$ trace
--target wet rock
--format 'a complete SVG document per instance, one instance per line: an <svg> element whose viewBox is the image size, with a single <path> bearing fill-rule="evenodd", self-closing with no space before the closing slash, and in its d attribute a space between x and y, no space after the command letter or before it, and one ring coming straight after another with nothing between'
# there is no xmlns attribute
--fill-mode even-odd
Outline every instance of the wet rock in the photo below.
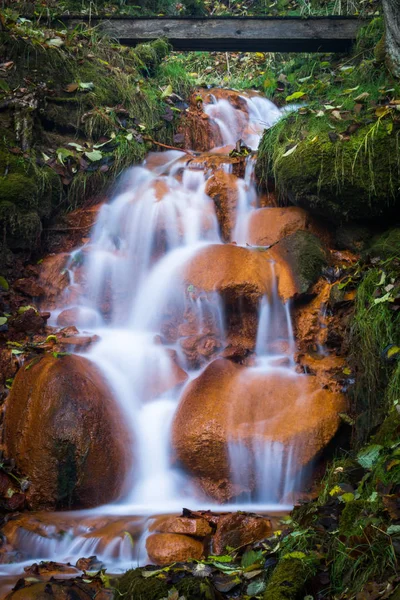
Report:
<svg viewBox="0 0 400 600"><path fill-rule="evenodd" d="M65 600L68 598L74 598L74 600L92 600L95 596L97 600L112 600L113 594L111 589L102 589L102 584L100 580L89 583L81 578L75 580L67 579L63 581L57 581L53 580L48 582L44 581L38 583L20 579L12 591L6 596L5 600Z"/></svg>
<svg viewBox="0 0 400 600"><path fill-rule="evenodd" d="M182 147L194 150L200 152L206 152L215 146L222 146L222 138L218 126L201 110L194 109L188 110L182 117L178 128L178 132L182 137Z"/></svg>
<svg viewBox="0 0 400 600"><path fill-rule="evenodd" d="M44 291L44 297L43 302L45 307L54 308L56 305L62 294L70 282L69 274L66 268L70 258L69 254L63 253L60 254L52 255L45 258L40 265L40 269L38 283Z"/></svg>
<svg viewBox="0 0 400 600"><path fill-rule="evenodd" d="M219 519L216 532L213 538L213 545L212 550L214 554L219 555L224 553L227 547L236 548L262 540L271 535L272 529L272 525L270 520L262 517L254 516L238 512L222 516Z"/></svg>
<svg viewBox="0 0 400 600"><path fill-rule="evenodd" d="M76 568L80 570L81 571L96 571L100 570L103 566L103 562L102 564L97 558L97 556L91 556L86 558L84 557L80 558L76 563Z"/></svg>
<svg viewBox="0 0 400 600"><path fill-rule="evenodd" d="M224 245L210 245L196 253L193 258L185 263L181 276L185 283L205 292L218 292L227 302L245 298L248 302L257 303L262 296L269 293L272 287L272 276L268 262L267 254L230 244Z"/></svg>
<svg viewBox="0 0 400 600"><path fill-rule="evenodd" d="M79 323L85 323L85 327L94 327L97 323L98 318L96 314L77 307L73 308L69 308L64 310L58 315L57 320L57 324L61 327L68 327L75 326Z"/></svg>
<svg viewBox="0 0 400 600"><path fill-rule="evenodd" d="M146 539L146 550L151 561L158 565L163 566L175 562L185 562L192 559L197 560L202 559L204 550L203 543L186 535L174 533L153 533Z"/></svg>
<svg viewBox="0 0 400 600"><path fill-rule="evenodd" d="M328 328L328 319L323 316L327 309L331 287L331 284L321 279L312 289L314 296L308 303L300 303L294 307L293 316L293 325L295 333L297 348L300 353L306 353L311 350L316 352L318 347L326 344L326 340Z"/></svg>
<svg viewBox="0 0 400 600"><path fill-rule="evenodd" d="M13 283L13 288L16 290L29 297L34 298L38 298L44 295L44 290L37 282L33 277L29 278L19 279Z"/></svg>
<svg viewBox="0 0 400 600"><path fill-rule="evenodd" d="M30 308L21 314L15 317L9 319L9 324L16 332L21 333L32 335L39 332L43 329L45 325L45 321L38 312L34 308Z"/></svg>
<svg viewBox="0 0 400 600"><path fill-rule="evenodd" d="M18 369L18 361L16 357L12 354L11 350L4 348L0 348L0 384L5 384L6 380L13 378L16 373Z"/></svg>
<svg viewBox="0 0 400 600"><path fill-rule="evenodd" d="M321 275L322 269L327 263L326 253L320 240L313 234L307 231L296 231L296 232L282 239L275 247L276 251L289 266L291 270L297 289L297 294L305 294Z"/></svg>
<svg viewBox="0 0 400 600"><path fill-rule="evenodd" d="M205 537L212 533L212 529L206 520L202 518L176 517L170 517L166 518L162 517L155 520L155 521L150 527L150 531L161 533L174 533L188 535L198 537Z"/></svg>
<svg viewBox="0 0 400 600"><path fill-rule="evenodd" d="M128 461L127 450L129 441L116 405L113 403L110 391L94 364L82 357L69 355L56 358L52 355L47 355L38 362L33 361L18 372L7 402L5 421L5 441L8 455L15 459L17 467L30 481L28 499L32 507L90 507L110 501L120 494Z"/></svg>
<svg viewBox="0 0 400 600"><path fill-rule="evenodd" d="M254 211L250 214L248 229L248 237L247 242L252 245L261 246L269 246L276 243L283 238L298 231L309 231L319 236L327 238L327 234L307 212L299 207L290 206L284 207L261 208Z"/></svg>
<svg viewBox="0 0 400 600"><path fill-rule="evenodd" d="M237 176L218 169L208 180L206 186L206 194L213 199L223 241L227 242L231 240L231 236L236 222L236 212L238 197Z"/></svg>
<svg viewBox="0 0 400 600"><path fill-rule="evenodd" d="M186 312L196 310L193 301L206 296L210 305L217 306L221 302L225 315L225 328L227 332L227 345L237 348L243 348L244 355L254 350L257 333L259 302L264 295L271 296L276 272L279 276L279 290L285 298L293 295L296 291L291 273L278 254L271 254L229 244L224 245L210 245L198 251L183 267L179 277L185 288L187 297L191 300ZM219 331L208 331L218 338ZM275 274L271 266L273 259L275 263Z"/></svg>
<svg viewBox="0 0 400 600"><path fill-rule="evenodd" d="M106 552L108 556L117 559L124 552L129 552L133 545L140 537L145 526L144 517L124 517L89 515L85 517L81 515L75 518L74 513L59 512L55 513L46 511L33 513L31 511L11 516L1 531L13 550L24 553L26 557L34 555L38 547L47 548L55 542L61 544L67 533L74 539L79 539L82 543L87 542L94 551L100 555Z"/></svg>
<svg viewBox="0 0 400 600"><path fill-rule="evenodd" d="M346 402L343 396L321 388L314 377L286 375L280 370L271 369L267 372L242 366L225 359L216 359L197 378L186 387L174 419L172 430L172 440L175 456L196 479L207 494L219 501L224 501L254 488L255 466L247 463L245 482L242 487L235 483L230 465L228 447L230 439L239 442L252 453L256 444L278 443L283 450L282 463L286 463L285 454L290 450L295 458L290 469L292 477L309 463L336 433L340 420L338 413L345 410Z"/></svg>
<svg viewBox="0 0 400 600"><path fill-rule="evenodd" d="M372 237L372 231L367 227L355 224L347 224L339 226L335 233L335 244L338 249L343 250L349 250L352 252L359 253L365 250L369 243Z"/></svg>
<svg viewBox="0 0 400 600"><path fill-rule="evenodd" d="M209 359L212 355L216 354L221 346L221 344L214 336L194 335L183 338L179 342L188 365L190 368L195 369L200 367L206 359Z"/></svg>

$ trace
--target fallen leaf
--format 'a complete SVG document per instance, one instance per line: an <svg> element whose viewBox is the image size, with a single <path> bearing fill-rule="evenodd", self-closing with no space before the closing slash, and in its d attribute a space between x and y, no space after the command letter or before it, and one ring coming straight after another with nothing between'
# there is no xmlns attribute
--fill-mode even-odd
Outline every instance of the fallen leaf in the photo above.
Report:
<svg viewBox="0 0 400 600"><path fill-rule="evenodd" d="M354 99L355 102L361 102L367 99L370 95L368 92L364 92L362 93L356 97Z"/></svg>
<svg viewBox="0 0 400 600"><path fill-rule="evenodd" d="M79 84L77 83L70 83L72 84L68 84L64 89L66 92L71 93L75 92L79 88Z"/></svg>
<svg viewBox="0 0 400 600"><path fill-rule="evenodd" d="M286 157L289 156L294 153L298 146L298 144L297 144L285 152L282 156L282 157Z"/></svg>

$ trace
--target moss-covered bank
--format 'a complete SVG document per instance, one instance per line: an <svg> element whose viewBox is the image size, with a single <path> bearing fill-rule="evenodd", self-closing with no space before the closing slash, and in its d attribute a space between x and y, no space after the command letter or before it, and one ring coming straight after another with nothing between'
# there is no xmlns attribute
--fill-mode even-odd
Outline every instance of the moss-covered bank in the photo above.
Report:
<svg viewBox="0 0 400 600"><path fill-rule="evenodd" d="M176 89L181 77L186 90L191 88L187 78L180 73L171 73L160 63L169 51L168 43L160 40L131 49L100 36L95 30L84 28L66 32L62 29L50 29L38 22L21 19L14 13L5 11L2 17L3 28L0 34L0 47L5 66L0 79L0 180L1 268L3 272L12 267L12 257L8 251L34 251L40 247L42 231L54 215L83 204L91 196L97 195L126 167L142 160L154 143L172 143L176 119L180 111L163 91L172 79Z"/></svg>
<svg viewBox="0 0 400 600"><path fill-rule="evenodd" d="M257 173L261 184L270 184L274 179L282 203L289 201L336 222L387 219L397 214L400 203L400 115L398 110L399 84L386 69L376 51L383 34L383 21L378 17L360 31L357 45L351 57L322 56L321 60L299 56L281 63L280 68L270 69L271 94L278 103L293 107L275 126L266 131L260 146L257 164Z"/></svg>

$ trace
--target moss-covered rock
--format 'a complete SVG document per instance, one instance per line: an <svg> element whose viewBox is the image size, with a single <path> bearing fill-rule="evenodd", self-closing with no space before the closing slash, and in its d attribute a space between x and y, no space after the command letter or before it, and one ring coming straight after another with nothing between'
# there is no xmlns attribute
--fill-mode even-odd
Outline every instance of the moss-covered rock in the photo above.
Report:
<svg viewBox="0 0 400 600"><path fill-rule="evenodd" d="M33 179L24 175L12 173L0 178L0 202L11 202L22 208L26 208L37 207L38 201L38 187Z"/></svg>
<svg viewBox="0 0 400 600"><path fill-rule="evenodd" d="M378 431L373 438L373 443L383 445L388 445L394 442L399 440L400 434L400 414L397 409L393 409L383 422Z"/></svg>
<svg viewBox="0 0 400 600"><path fill-rule="evenodd" d="M277 246L280 255L286 260L290 267L295 280L298 293L302 294L306 293L309 289L318 279L321 274L321 270L326 264L326 253L319 238L309 232L300 230L288 236L287 236L280 241Z"/></svg>
<svg viewBox="0 0 400 600"><path fill-rule="evenodd" d="M337 248L341 250L344 249L357 253L364 251L371 239L371 230L365 226L356 224L344 224L339 227L338 228L335 233L335 244Z"/></svg>
<svg viewBox="0 0 400 600"><path fill-rule="evenodd" d="M13 250L31 250L35 248L40 238L42 228L41 219L36 211L26 211L22 210L13 203L8 201L0 201L0 222L2 230L1 232L3 237L6 241L8 247Z"/></svg>
<svg viewBox="0 0 400 600"><path fill-rule="evenodd" d="M179 596L183 596L188 600L211 600L215 597L213 588L207 579L200 579L189 576L183 578L173 584L167 582L167 573L158 576L144 577L143 574L144 570L140 568L128 571L122 576L118 582L117 589L120 595L126 600L160 600L167 597L170 590L174 589L179 592Z"/></svg>
<svg viewBox="0 0 400 600"><path fill-rule="evenodd" d="M373 239L369 249L369 253L373 256L378 256L383 259L396 258L400 258L400 228L393 228L376 237Z"/></svg>
<svg viewBox="0 0 400 600"><path fill-rule="evenodd" d="M268 136L274 135L270 130L265 133L260 148L257 164L257 172L260 179L266 180L268 174L274 174L278 190L282 196L287 196L295 204L303 207L314 213L339 222L350 220L365 220L394 214L400 203L400 161L398 149L398 133L378 121L373 125L363 126L347 140L334 137L330 138L327 131L315 137L310 135L298 143L295 151L285 156L292 125L289 119L283 127L280 139L282 144L281 150L272 157Z"/></svg>
<svg viewBox="0 0 400 600"><path fill-rule="evenodd" d="M354 535L362 533L362 527L360 530L360 525L358 522L364 508L364 501L360 500L354 500L346 504L341 514L339 524L340 530L340 534L346 536Z"/></svg>
<svg viewBox="0 0 400 600"><path fill-rule="evenodd" d="M305 586L307 578L307 571L305 565L300 559L294 558L287 558L280 561L274 571L269 581L264 594L264 600L295 600L301 597L301 593Z"/></svg>

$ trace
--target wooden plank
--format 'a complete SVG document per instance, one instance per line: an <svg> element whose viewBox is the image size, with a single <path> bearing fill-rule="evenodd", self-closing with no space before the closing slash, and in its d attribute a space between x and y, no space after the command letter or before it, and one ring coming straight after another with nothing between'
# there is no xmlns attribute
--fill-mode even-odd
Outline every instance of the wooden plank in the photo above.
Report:
<svg viewBox="0 0 400 600"><path fill-rule="evenodd" d="M163 37L168 39L176 50L233 51L306 52L342 52L348 50L354 41L358 30L365 22L357 18L345 17L318 17L304 18L296 17L268 18L246 17L168 18L164 17L146 18L113 17L109 19L93 18L89 21L91 26L99 26L101 30L126 45L134 45ZM72 17L63 19L74 26L85 19Z"/></svg>

